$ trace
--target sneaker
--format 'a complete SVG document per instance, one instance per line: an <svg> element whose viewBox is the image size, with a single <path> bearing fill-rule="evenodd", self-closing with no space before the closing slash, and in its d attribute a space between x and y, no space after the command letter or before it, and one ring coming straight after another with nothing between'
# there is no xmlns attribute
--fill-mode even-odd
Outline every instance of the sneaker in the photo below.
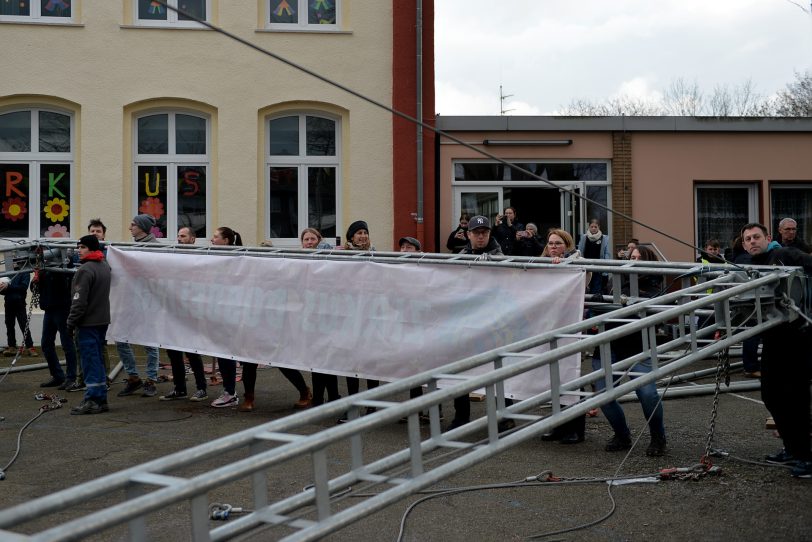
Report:
<svg viewBox="0 0 812 542"><path fill-rule="evenodd" d="M74 392L85 391L86 389L86 384L82 382L77 383L75 382L65 387L65 391L68 392Z"/></svg>
<svg viewBox="0 0 812 542"><path fill-rule="evenodd" d="M217 408L233 407L239 405L239 400L237 396L230 394L224 391L221 396L217 399L212 402L210 406Z"/></svg>
<svg viewBox="0 0 812 542"><path fill-rule="evenodd" d="M153 397L157 395L157 390L154 382L148 379L143 385L143 390L142 397Z"/></svg>
<svg viewBox="0 0 812 542"><path fill-rule="evenodd" d="M28 355L32 357L38 357L39 355L39 353L36 348L32 347L31 347L27 349L27 351Z"/></svg>
<svg viewBox="0 0 812 542"><path fill-rule="evenodd" d="M143 387L143 382L140 378L136 376L137 377L130 377L128 378L124 389L120 391L117 395L119 397L129 396L134 394L137 390Z"/></svg>
<svg viewBox="0 0 812 542"><path fill-rule="evenodd" d="M646 455L652 457L659 457L665 455L667 451L666 441L665 437L661 436L652 436L650 443L646 451Z"/></svg>
<svg viewBox="0 0 812 542"><path fill-rule="evenodd" d="M190 401L199 402L203 401L208 399L208 395L206 390L204 389L200 389L202 390L198 390L191 396L189 398Z"/></svg>
<svg viewBox="0 0 812 542"><path fill-rule="evenodd" d="M96 400L91 399L87 399L77 406L72 408L70 412L71 415L79 415L96 414L106 412L109 410L108 405L106 400L97 402Z"/></svg>
<svg viewBox="0 0 812 542"><path fill-rule="evenodd" d="M161 396L160 399L162 401L169 401L183 399L187 399L187 392L178 392L177 390L173 390L173 391L166 395ZM146 386L145 389L146 391Z"/></svg>
<svg viewBox="0 0 812 542"><path fill-rule="evenodd" d="M629 450L632 445L631 439L629 435L621 435L615 434L607 443L604 449L608 452L613 452Z"/></svg>
<svg viewBox="0 0 812 542"><path fill-rule="evenodd" d="M812 479L812 461L798 461L795 465L791 472L791 476L797 478L808 479Z"/></svg>
<svg viewBox="0 0 812 542"><path fill-rule="evenodd" d="M71 387L75 385L75 381L71 380L66 380L56 389L61 390L67 390L68 387Z"/></svg>
<svg viewBox="0 0 812 542"><path fill-rule="evenodd" d="M294 405L294 409L305 409L311 407L313 397L311 389L308 387L304 392L300 392L300 397L298 401Z"/></svg>
<svg viewBox="0 0 812 542"><path fill-rule="evenodd" d="M6 357L12 357L17 355L18 349L16 346L8 346L2 351L2 355Z"/></svg>
<svg viewBox="0 0 812 542"><path fill-rule="evenodd" d="M765 457L765 461L772 464L787 465L796 463L795 458L783 448L774 454L770 454Z"/></svg>

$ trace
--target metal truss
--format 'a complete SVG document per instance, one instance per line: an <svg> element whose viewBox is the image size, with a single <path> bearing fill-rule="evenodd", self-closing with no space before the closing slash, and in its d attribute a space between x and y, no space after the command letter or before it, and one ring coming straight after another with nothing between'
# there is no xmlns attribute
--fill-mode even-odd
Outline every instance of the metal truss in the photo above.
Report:
<svg viewBox="0 0 812 542"><path fill-rule="evenodd" d="M257 529L274 529L274 538L290 541L318 539L556 427L610 401L623 398L641 386L661 380L728 349L746 339L798 316L790 308L808 302L806 279L797 268L740 268L731 266L644 262L637 263L581 260L565 263L589 271L610 273L617 293L624 274L628 276L635 295L637 274L658 273L681 283L678 289L649 300L620 296L587 302L599 314L576 323L289 416L139 465L0 511L0 539L15 541L78 540L127 522L131 540L146 541L148 516L172 504L189 502L192 538L196 541L220 541ZM129 250L205 251L224 256L242 255L291 258L364 259L395 264L455 265L539 268L550 267L549 258L512 258L490 259L456 255L234 248L223 250L191 247L117 245ZM254 510L213 529L209 520L209 491L250 479ZM440 421L440 405L479 389L485 389L485 414L461 427L443 432ZM503 381L546 365L551 374L551 389L506 407ZM32 534L21 534L25 523L67 509L77 512L76 505L104 495L110 499L124 489L124 499L109 506ZM364 454L364 442L375 429L393 424L406 417L407 448L375 459ZM307 457L312 469L312 486L287 496L268 484L270 472ZM602 368L566 383L559 380L559 362L567 357L597 348L601 351ZM643 351L611 364L610 342L635 333L642 339ZM351 461L345 471L328 476L328 449L347 448ZM204 471L204 461L237 449L245 454L244 459ZM309 435L303 433L306 425L335 420L348 411L349 421ZM630 380L621 378L638 362L651 358L653 370ZM340 496L361 486L369 497L347 501ZM422 386L429 391L419 398L403 400L410 389ZM428 436L421 435L420 413L429 411ZM580 391L601 379L607 388L598 393ZM499 434L498 423L513 419L517 428ZM461 374L479 366L489 370L475 377ZM453 385L438 390L438 380L453 381ZM59 253L64 247L49 242L49 248ZM376 413L360 416L369 407L377 408ZM546 344L546 352L530 351ZM32 249L18 246L18 252Z"/></svg>

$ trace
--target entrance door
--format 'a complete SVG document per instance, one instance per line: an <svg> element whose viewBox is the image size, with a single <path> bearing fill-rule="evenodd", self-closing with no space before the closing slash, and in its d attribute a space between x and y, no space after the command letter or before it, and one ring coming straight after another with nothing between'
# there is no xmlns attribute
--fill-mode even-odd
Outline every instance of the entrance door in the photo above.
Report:
<svg viewBox="0 0 812 542"><path fill-rule="evenodd" d="M502 196L501 189L497 188L491 189L480 189L458 188L457 193L455 214L454 218L456 227L456 221L461 213L467 213L471 216L480 215L487 217L493 222L497 214L501 213L502 205Z"/></svg>

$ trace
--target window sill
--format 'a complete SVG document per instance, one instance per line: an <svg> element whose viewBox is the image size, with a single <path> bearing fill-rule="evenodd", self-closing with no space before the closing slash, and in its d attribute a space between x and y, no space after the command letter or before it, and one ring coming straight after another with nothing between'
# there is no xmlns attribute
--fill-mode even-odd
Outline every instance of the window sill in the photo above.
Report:
<svg viewBox="0 0 812 542"><path fill-rule="evenodd" d="M329 34L350 35L354 34L352 30L331 29L314 29L298 27L294 28L270 28L256 29L254 33L291 33L314 34Z"/></svg>
<svg viewBox="0 0 812 542"><path fill-rule="evenodd" d="M162 25L136 25L128 24L126 25L120 25L120 29L136 29L159 30L180 30L203 31L209 31L213 30L204 26L192 26Z"/></svg>
<svg viewBox="0 0 812 542"><path fill-rule="evenodd" d="M83 28L86 26L82 23L58 21L50 21L48 22L40 20L23 21L17 20L8 20L0 19L0 24L18 25L39 26L45 26L72 27Z"/></svg>

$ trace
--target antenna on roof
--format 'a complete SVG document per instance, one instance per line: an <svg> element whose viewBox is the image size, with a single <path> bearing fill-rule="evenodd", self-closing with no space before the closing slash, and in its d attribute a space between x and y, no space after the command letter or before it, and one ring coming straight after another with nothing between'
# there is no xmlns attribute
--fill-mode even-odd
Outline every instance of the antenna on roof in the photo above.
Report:
<svg viewBox="0 0 812 542"><path fill-rule="evenodd" d="M500 102L500 115L504 116L506 112L507 113L516 109L504 109L504 100L511 97L515 95L504 95L502 85L499 86Z"/></svg>

